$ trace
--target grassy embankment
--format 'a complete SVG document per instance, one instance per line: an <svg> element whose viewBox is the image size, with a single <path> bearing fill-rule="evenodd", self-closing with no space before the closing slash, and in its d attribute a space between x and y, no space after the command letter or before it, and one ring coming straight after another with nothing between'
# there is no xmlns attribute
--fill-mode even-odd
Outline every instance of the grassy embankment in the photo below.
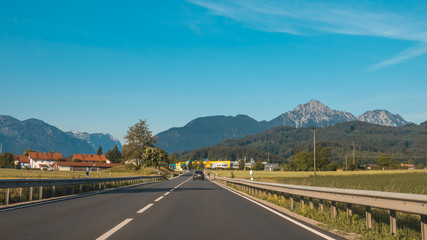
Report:
<svg viewBox="0 0 427 240"><path fill-rule="evenodd" d="M281 183L299 185L368 190L421 194L427 194L427 170L410 171L406 170L397 170L395 171L368 171L346 172L319 172L317 177L313 177L313 172L274 172L254 171L254 180L259 181ZM367 229L365 225L365 210L363 206L353 206L353 216L348 216L345 211L346 207L344 204L338 204L338 216L334 219L331 218L330 211L330 203L325 202L325 211L320 211L317 207L310 209L306 203L303 208L298 204L294 204L294 212L321 222L326 229L337 229L342 232L355 233L360 234L362 239L421 239L420 226L420 216L397 212L397 222L398 230L395 236L390 235L389 220L389 211L381 209L373 209L373 229ZM232 173L237 178L250 179L249 171L220 171L209 171L218 174L218 176L231 177ZM282 203L278 197L258 196L256 197L272 202L285 208L290 209L289 202L289 197ZM317 200L315 200L315 206L319 206ZM295 202L299 202L298 196Z"/></svg>
<svg viewBox="0 0 427 240"><path fill-rule="evenodd" d="M0 168L0 179L40 179L44 178L57 179L84 178L85 178L85 171L77 171L73 172L63 171L29 170L5 169ZM123 166L121 166L98 172L90 172L89 178L96 178L119 177L142 176L158 175L157 169L153 168L142 168L138 170L130 170ZM174 172L169 169L165 168L160 168L160 174L169 177Z"/></svg>

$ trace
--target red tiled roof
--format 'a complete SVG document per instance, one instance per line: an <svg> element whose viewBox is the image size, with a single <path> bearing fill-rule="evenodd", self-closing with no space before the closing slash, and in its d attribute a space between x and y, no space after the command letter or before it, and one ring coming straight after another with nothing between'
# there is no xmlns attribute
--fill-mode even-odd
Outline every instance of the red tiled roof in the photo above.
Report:
<svg viewBox="0 0 427 240"><path fill-rule="evenodd" d="M22 155L13 155L13 157L15 161L19 161L23 163L28 163L30 162L28 156Z"/></svg>
<svg viewBox="0 0 427 240"><path fill-rule="evenodd" d="M63 166L80 167L115 167L121 165L118 163L110 163L112 164L104 163L97 163L79 162L56 162L57 166Z"/></svg>
<svg viewBox="0 0 427 240"><path fill-rule="evenodd" d="M61 153L54 153L48 152L50 153L34 152L29 152L29 156L31 159L40 160L56 160L63 157Z"/></svg>
<svg viewBox="0 0 427 240"><path fill-rule="evenodd" d="M95 162L106 161L105 155L89 154L74 154L73 157L73 159L79 159L83 161L88 161Z"/></svg>

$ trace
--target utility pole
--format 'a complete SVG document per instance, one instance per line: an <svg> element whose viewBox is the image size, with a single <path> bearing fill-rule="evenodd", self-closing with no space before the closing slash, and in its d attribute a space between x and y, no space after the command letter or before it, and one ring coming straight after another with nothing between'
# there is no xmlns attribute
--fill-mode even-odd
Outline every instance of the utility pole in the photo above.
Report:
<svg viewBox="0 0 427 240"><path fill-rule="evenodd" d="M347 154L345 154L345 165L346 169L345 169L347 172L348 167Z"/></svg>
<svg viewBox="0 0 427 240"><path fill-rule="evenodd" d="M356 161L355 163L355 144L353 140L353 163L355 166Z"/></svg>
<svg viewBox="0 0 427 240"><path fill-rule="evenodd" d="M313 132L314 149L314 176L316 176L316 146L315 135L316 131L319 131L315 129L313 130L309 130L312 132Z"/></svg>

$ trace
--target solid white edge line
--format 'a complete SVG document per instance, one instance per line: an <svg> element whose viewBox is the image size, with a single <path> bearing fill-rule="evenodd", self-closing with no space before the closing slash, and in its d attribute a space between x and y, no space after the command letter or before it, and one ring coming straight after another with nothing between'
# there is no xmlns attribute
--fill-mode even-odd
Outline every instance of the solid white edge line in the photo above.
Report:
<svg viewBox="0 0 427 240"><path fill-rule="evenodd" d="M131 221L134 220L131 218L127 218L129 219L126 219L117 225L113 228L96 239L97 240L104 240L106 239L112 235L117 231L123 227Z"/></svg>
<svg viewBox="0 0 427 240"><path fill-rule="evenodd" d="M143 208L138 211L137 213L141 213L148 209L149 208L155 204L149 203L151 204L149 204Z"/></svg>
<svg viewBox="0 0 427 240"><path fill-rule="evenodd" d="M153 201L157 202L161 200L163 197L164 199L164 196L160 196L160 197Z"/></svg>
<svg viewBox="0 0 427 240"><path fill-rule="evenodd" d="M331 240L335 240L335 238L333 238L322 233L318 231L293 219L266 206L258 202L247 197L225 187L215 182L211 181L212 182L225 189L247 200L252 202L273 213L297 225L325 239Z"/></svg>

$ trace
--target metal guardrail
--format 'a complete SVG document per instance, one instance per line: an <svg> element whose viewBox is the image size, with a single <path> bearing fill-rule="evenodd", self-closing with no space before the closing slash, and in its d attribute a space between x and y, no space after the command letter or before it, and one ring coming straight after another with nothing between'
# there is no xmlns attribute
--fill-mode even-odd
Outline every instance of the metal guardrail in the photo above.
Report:
<svg viewBox="0 0 427 240"><path fill-rule="evenodd" d="M38 200L43 200L43 187L51 187L51 197L55 197L56 193L56 186L62 186L62 195L66 195L66 186L70 187L72 189L68 189L73 195L76 191L83 192L83 185L87 186L86 187L86 192L93 190L98 190L105 189L107 183L119 185L121 184L125 185L130 184L134 184L143 182L154 181L165 179L165 176L141 176L137 177L129 177L107 178L90 178L68 179L0 179L0 189L5 189L5 196L4 205L9 205L10 195L11 189L18 189L19 201L20 203L22 200L23 188L28 188L28 201L33 201L33 193L34 187L38 187ZM79 188L75 190L75 186L79 186ZM98 184L98 189L96 185L96 184Z"/></svg>
<svg viewBox="0 0 427 240"><path fill-rule="evenodd" d="M407 213L416 214L421 216L421 234L423 240L427 240L427 195L397 193L374 191L344 189L317 187L302 186L294 185L271 183L252 181L248 180L218 177L215 179L221 181L228 185L232 185L248 192L253 195L268 194L277 194L281 196L281 200L284 201L284 194L289 194L290 208L293 209L293 200L294 196L300 196L302 207L304 204L304 197L309 198L309 204L310 208L314 208L313 199L319 199L319 209L323 211L323 200L331 201L331 215L334 219L337 213L336 202L347 203L347 214L352 215L352 205L360 205L366 207L366 224L368 228L372 228L372 207L376 208L385 209L390 211L390 227L392 234L395 234L397 229L396 220L396 211Z"/></svg>

